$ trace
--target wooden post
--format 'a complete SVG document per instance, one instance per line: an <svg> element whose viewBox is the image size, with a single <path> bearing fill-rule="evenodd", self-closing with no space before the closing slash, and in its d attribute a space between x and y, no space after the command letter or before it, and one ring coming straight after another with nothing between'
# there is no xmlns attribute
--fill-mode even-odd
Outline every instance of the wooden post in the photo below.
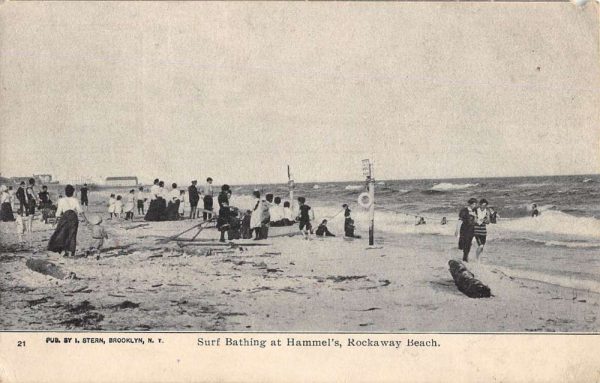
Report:
<svg viewBox="0 0 600 383"><path fill-rule="evenodd" d="M371 204L369 208L369 217L370 221L369 230L369 245L372 246L374 245L374 219L375 205L374 196L375 183L372 170L372 164L370 164L370 176L368 185L370 200L371 198Z"/></svg>
<svg viewBox="0 0 600 383"><path fill-rule="evenodd" d="M375 203L374 198L375 182L372 162L368 159L364 159L366 160L362 160L363 168L363 173L366 177L367 189L371 203L369 207L369 246L374 246L374 221Z"/></svg>

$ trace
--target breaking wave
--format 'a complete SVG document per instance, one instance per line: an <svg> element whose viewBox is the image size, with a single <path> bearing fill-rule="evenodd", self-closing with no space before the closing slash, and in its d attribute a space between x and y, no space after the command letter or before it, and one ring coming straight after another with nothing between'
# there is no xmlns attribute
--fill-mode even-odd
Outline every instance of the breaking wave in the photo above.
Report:
<svg viewBox="0 0 600 383"><path fill-rule="evenodd" d="M478 184L468 184L470 183L464 184L442 183L441 183L433 185L430 190L441 191L459 190L468 188L478 186Z"/></svg>

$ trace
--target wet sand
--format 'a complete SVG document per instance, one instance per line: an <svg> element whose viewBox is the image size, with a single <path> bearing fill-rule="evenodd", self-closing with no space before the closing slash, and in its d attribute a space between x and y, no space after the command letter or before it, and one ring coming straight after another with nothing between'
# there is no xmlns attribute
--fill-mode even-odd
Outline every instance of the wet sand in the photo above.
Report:
<svg viewBox="0 0 600 383"><path fill-rule="evenodd" d="M484 264L468 266L475 276L491 288L492 298L472 299L458 291L448 270L448 260L461 257L452 238L437 236L420 236L402 235L377 238L378 246L369 250L366 239L316 238L308 241L299 236L288 237L289 228L271 228L270 235L282 235L265 241L242 241L246 243L264 242L265 246L211 245L205 242L219 238L215 228L204 230L195 242L162 242L163 237L175 234L193 225L194 221L156 222L141 226L144 222L138 216L134 222L104 222L110 236L106 249L97 257L66 258L44 250L53 228L36 220L30 242L22 246L16 244L14 223L0 223L0 287L2 315L0 321L1 330L84 330L117 331L131 330L220 331L434 332L463 332L548 331L586 332L599 330L598 312L599 294L514 277L499 269ZM59 279L32 271L26 265L27 259L43 259L54 263L66 272L75 274L75 278ZM78 249L84 249L92 243L87 227L81 223L78 238Z"/></svg>

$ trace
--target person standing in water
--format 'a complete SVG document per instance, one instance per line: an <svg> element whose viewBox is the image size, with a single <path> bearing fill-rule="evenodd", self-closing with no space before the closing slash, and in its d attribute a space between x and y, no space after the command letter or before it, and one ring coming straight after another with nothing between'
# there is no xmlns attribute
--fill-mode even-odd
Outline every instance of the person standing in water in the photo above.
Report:
<svg viewBox="0 0 600 383"><path fill-rule="evenodd" d="M474 236L476 240L478 247L476 250L476 261L479 262L481 254L483 253L486 242L487 232L486 226L491 222L491 213L488 207L488 201L485 199L481 199L479 202L479 207L475 211L476 215L476 219L474 227Z"/></svg>
<svg viewBox="0 0 600 383"><path fill-rule="evenodd" d="M477 201L474 197L467 201L467 206L461 209L459 213L459 219L461 222L459 232L459 237L458 248L463 251L463 261L468 262L469 253L471 248L474 235L474 229L476 217L475 210L477 206Z"/></svg>
<svg viewBox="0 0 600 383"><path fill-rule="evenodd" d="M536 203L533 203L532 206L532 210L531 217L536 217L540 214Z"/></svg>

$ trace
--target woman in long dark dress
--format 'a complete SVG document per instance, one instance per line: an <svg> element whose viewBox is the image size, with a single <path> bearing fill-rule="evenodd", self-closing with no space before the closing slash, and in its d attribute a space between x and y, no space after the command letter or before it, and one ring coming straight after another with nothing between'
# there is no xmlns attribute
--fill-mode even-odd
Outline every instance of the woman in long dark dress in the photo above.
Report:
<svg viewBox="0 0 600 383"><path fill-rule="evenodd" d="M50 239L48 245L48 250L59 253L65 252L65 257L70 253L75 257L76 245L76 240L79 222L78 215L83 213L78 199L73 196L75 190L72 185L65 186L65 197L58 200L56 216L60 217L55 230Z"/></svg>
<svg viewBox="0 0 600 383"><path fill-rule="evenodd" d="M165 184L158 180L160 179L155 179L153 185L150 189L149 198L150 196L150 203L146 214L143 220L150 221L158 221L162 220L166 206L164 199L162 197L162 193L160 183Z"/></svg>
<svg viewBox="0 0 600 383"><path fill-rule="evenodd" d="M171 221L179 219L179 207L181 202L179 198L180 194L179 190L177 188L177 184L173 182L171 192L167 194L168 202L165 213L165 220Z"/></svg>
<svg viewBox="0 0 600 383"><path fill-rule="evenodd" d="M459 237L458 248L463 251L463 261L468 262L469 258L469 254L474 236L474 229L476 221L476 214L475 209L477 205L477 200L474 198L470 198L467 203L468 205L460 210L459 215L459 219L461 222L459 232Z"/></svg>
<svg viewBox="0 0 600 383"><path fill-rule="evenodd" d="M9 192L8 193L8 188L3 184L0 188L0 221L5 222L10 222L15 220L11 205L11 196Z"/></svg>

